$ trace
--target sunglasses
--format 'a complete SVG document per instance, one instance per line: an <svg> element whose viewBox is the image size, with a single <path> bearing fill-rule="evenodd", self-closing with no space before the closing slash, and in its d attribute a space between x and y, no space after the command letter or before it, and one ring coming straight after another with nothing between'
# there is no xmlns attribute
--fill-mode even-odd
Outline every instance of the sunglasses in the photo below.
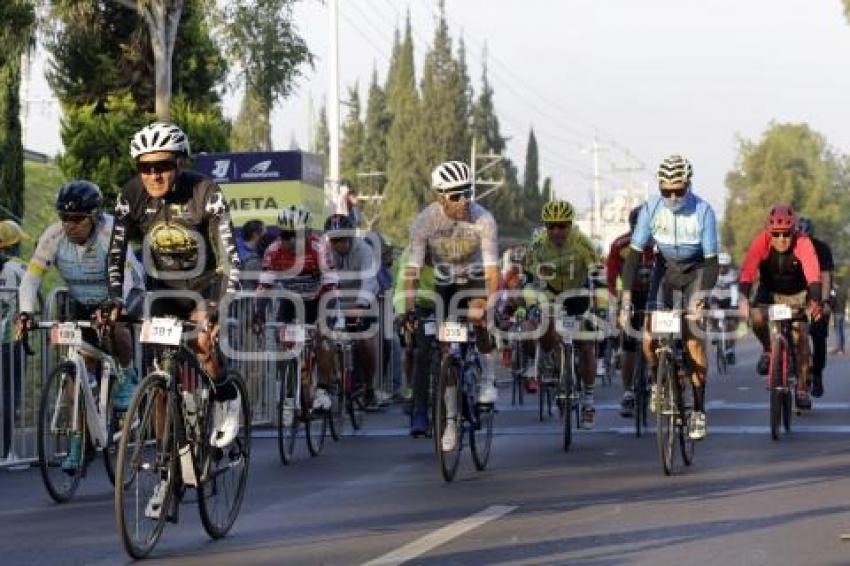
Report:
<svg viewBox="0 0 850 566"><path fill-rule="evenodd" d="M777 239L782 238L786 239L790 239L792 235L792 231L784 231L782 232L771 232L771 237Z"/></svg>
<svg viewBox="0 0 850 566"><path fill-rule="evenodd" d="M546 228L550 230L555 229L559 229L563 230L568 229L572 224L568 222L550 222L545 224Z"/></svg>
<svg viewBox="0 0 850 566"><path fill-rule="evenodd" d="M461 200L470 200L472 196L472 188L466 188L464 189L450 193L444 195L448 200L454 202L458 202Z"/></svg>
<svg viewBox="0 0 850 566"><path fill-rule="evenodd" d="M163 161L138 162L136 167L139 174L148 175L160 174L173 171L177 168L177 162L173 160L161 160Z"/></svg>
<svg viewBox="0 0 850 566"><path fill-rule="evenodd" d="M60 214L59 217L62 223L78 224L83 222L90 217L88 214L72 214Z"/></svg>
<svg viewBox="0 0 850 566"><path fill-rule="evenodd" d="M686 188L678 189L665 189L661 188L660 192L663 198L668 198L675 197L680 198L684 196L687 190Z"/></svg>

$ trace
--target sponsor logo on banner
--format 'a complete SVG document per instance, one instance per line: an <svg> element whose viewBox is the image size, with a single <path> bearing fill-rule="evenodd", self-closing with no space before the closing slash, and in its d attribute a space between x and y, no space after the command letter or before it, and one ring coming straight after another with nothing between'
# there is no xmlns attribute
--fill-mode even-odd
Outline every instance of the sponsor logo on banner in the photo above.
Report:
<svg viewBox="0 0 850 566"><path fill-rule="evenodd" d="M241 178L245 179L280 178L280 172L276 170L269 171L273 160L266 160L257 163L254 165L247 171L241 175Z"/></svg>
<svg viewBox="0 0 850 566"><path fill-rule="evenodd" d="M214 163L214 167L211 172L212 176L216 179L224 179L228 178L228 174L230 167L230 160L216 160Z"/></svg>

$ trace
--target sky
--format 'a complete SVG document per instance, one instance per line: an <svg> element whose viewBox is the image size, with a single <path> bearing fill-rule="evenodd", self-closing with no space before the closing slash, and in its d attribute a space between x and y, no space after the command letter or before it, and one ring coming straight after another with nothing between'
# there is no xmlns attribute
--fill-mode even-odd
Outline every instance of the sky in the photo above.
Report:
<svg viewBox="0 0 850 566"><path fill-rule="evenodd" d="M588 207L593 179L593 144L598 139L599 171L604 192L630 183L651 187L656 166L669 153L682 153L695 164L694 190L722 212L726 193L724 177L734 167L740 138L757 141L771 122L806 122L841 152L850 153L850 31L838 0L445 0L452 39L464 38L474 90L479 91L483 50L486 43L488 71L504 135L510 137L507 153L522 170L529 128L534 127L540 148L541 175L551 176L557 195ZM410 9L418 71L433 34L438 0L340 0L340 96L345 99L347 86L358 82L364 96L374 67L384 81L395 25L403 25L405 10ZM316 112L328 93L328 8L317 0L304 0L295 8L296 23L317 58L314 68L306 69L293 96L279 103L272 117L275 148L288 149L293 138L305 146L311 129L310 109ZM51 96L42 75L45 54L37 53L29 96L33 98L25 137L27 147L52 154L60 151L58 107L42 102ZM227 115L234 115L238 106L238 92L225 96Z"/></svg>

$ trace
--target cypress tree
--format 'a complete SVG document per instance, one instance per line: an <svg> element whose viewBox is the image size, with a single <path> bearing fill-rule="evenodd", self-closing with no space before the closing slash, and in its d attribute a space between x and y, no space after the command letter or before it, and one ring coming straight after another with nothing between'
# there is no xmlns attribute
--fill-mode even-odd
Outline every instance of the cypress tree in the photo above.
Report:
<svg viewBox="0 0 850 566"><path fill-rule="evenodd" d="M363 154L365 133L363 123L360 118L361 110L358 85L349 88L348 113L342 128L342 136L340 152L340 172L343 179L348 179L350 183L357 183L357 174L363 170L364 161Z"/></svg>
<svg viewBox="0 0 850 566"><path fill-rule="evenodd" d="M328 171L329 147L329 132L326 109L324 103L319 111L313 138L313 147L309 149L314 153L321 156L323 160L323 165L326 172Z"/></svg>
<svg viewBox="0 0 850 566"><path fill-rule="evenodd" d="M391 123L391 117L387 108L387 102L385 94L378 82L377 70L374 69L368 97L365 124L365 136L363 154L364 168L369 172L381 172L385 175L379 177L375 177L370 180L370 186L377 188L378 192L382 193L386 183L387 161L387 140Z"/></svg>

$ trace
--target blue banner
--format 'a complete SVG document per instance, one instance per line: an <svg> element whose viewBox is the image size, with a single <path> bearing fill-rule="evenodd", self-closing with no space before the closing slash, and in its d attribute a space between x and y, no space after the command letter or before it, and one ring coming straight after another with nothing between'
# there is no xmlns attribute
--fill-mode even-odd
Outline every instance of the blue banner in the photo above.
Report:
<svg viewBox="0 0 850 566"><path fill-rule="evenodd" d="M279 152L253 152L200 154L195 157L195 169L211 178L219 184L234 183L284 181L302 181L318 187L323 187L324 176L321 159L315 155L298 151L283 151Z"/></svg>

